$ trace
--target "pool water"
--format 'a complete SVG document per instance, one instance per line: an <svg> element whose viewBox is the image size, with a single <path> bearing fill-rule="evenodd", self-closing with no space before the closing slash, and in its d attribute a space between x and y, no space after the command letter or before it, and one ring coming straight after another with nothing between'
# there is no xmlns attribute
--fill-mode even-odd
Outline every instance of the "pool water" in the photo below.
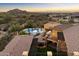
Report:
<svg viewBox="0 0 79 59"><path fill-rule="evenodd" d="M25 33L29 33L35 35L39 33L43 33L44 31L44 29L42 28L27 28L23 30Z"/></svg>

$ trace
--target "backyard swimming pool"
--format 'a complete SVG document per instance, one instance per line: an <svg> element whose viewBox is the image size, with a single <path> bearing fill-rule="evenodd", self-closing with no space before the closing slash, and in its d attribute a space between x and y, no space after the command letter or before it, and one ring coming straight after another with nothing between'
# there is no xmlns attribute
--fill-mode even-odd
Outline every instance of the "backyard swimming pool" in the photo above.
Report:
<svg viewBox="0 0 79 59"><path fill-rule="evenodd" d="M23 30L25 33L29 33L35 35L39 33L43 33L45 30L42 28L27 28Z"/></svg>

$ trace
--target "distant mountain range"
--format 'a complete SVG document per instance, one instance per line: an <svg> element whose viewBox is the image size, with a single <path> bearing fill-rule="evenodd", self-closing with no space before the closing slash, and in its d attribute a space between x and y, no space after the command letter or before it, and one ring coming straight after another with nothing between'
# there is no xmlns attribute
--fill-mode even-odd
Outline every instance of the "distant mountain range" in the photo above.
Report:
<svg viewBox="0 0 79 59"><path fill-rule="evenodd" d="M14 10L10 10L6 13L13 14L26 14L28 12L23 10L17 9L12 9Z"/></svg>
<svg viewBox="0 0 79 59"><path fill-rule="evenodd" d="M66 12L31 12L24 10L17 9L14 9L10 10L6 12L0 12L0 15L2 13L15 14L20 14L33 13L42 13L45 14L43 13L47 14L45 13L54 14L66 14ZM69 14L79 15L79 12L72 12L74 13L69 12L69 13L67 11L67 14Z"/></svg>

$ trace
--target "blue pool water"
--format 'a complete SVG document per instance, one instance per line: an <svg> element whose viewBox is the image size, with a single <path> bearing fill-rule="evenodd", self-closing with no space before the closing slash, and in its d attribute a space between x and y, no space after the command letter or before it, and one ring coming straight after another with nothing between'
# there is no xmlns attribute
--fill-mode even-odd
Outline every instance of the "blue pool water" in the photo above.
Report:
<svg viewBox="0 0 79 59"><path fill-rule="evenodd" d="M27 28L23 30L25 33L29 33L34 35L38 33L43 33L44 31L44 29L42 28Z"/></svg>

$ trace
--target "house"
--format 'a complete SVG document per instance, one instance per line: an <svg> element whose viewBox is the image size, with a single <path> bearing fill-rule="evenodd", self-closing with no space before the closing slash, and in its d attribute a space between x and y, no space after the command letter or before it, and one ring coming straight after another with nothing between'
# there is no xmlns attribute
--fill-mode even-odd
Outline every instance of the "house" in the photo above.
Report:
<svg viewBox="0 0 79 59"><path fill-rule="evenodd" d="M54 22L51 22L44 24L44 29L46 30L47 29L51 29L58 25L60 25L60 23Z"/></svg>
<svg viewBox="0 0 79 59"><path fill-rule="evenodd" d="M79 18L76 18L72 20L76 23L79 23Z"/></svg>
<svg viewBox="0 0 79 59"><path fill-rule="evenodd" d="M58 52L59 51L67 52L67 55L73 55L75 51L76 52L79 52L79 45L78 47L79 43L79 24L74 25L70 24L65 24L67 25L59 24L61 25L54 26L52 29L52 33L55 33L51 36L53 37L52 41L52 43L55 37L57 40L58 47L57 45Z"/></svg>

